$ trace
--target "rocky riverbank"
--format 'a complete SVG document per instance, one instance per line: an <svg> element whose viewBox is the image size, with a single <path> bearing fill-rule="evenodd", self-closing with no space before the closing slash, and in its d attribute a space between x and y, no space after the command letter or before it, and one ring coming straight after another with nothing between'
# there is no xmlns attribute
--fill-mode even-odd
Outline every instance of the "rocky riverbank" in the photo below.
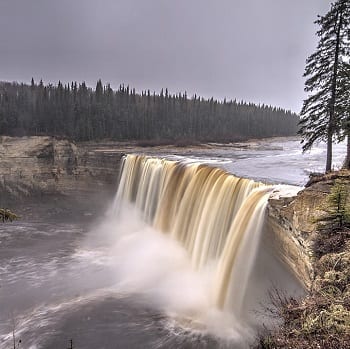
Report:
<svg viewBox="0 0 350 349"><path fill-rule="evenodd" d="M78 145L65 139L58 139L54 137L24 137L18 138L1 136L0 141L0 207L6 207L15 202L16 212L25 210L25 204L34 202L38 205L52 205L53 210L63 204L62 199L71 209L82 205L94 210L99 208L103 202L111 199L115 192L122 152L115 148L104 151L104 147L93 146L90 144Z"/></svg>
<svg viewBox="0 0 350 349"><path fill-rule="evenodd" d="M120 160L123 153L115 149L107 151L90 145L77 145L64 139L59 139L52 137L24 137L20 138L0 137L0 184L2 193L17 197L39 194L60 194L81 197L100 190L104 191L115 185L117 180Z"/></svg>

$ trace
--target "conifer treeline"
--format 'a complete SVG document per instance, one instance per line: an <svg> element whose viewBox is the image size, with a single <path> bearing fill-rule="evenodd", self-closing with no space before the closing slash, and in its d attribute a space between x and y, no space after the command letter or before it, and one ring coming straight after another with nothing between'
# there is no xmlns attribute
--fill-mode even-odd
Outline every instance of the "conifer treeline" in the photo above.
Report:
<svg viewBox="0 0 350 349"><path fill-rule="evenodd" d="M84 82L80 84L74 82L64 86L60 81L57 86L44 85L41 80L38 85L32 80L31 85L4 82L0 83L0 134L15 135L49 135L66 136L78 141L105 139L122 140L188 140L224 142L254 138L295 135L297 130L298 116L289 111L264 105L260 106L246 102L228 101L219 102L213 99L205 99L194 96L190 100L184 92L172 96L166 89L158 94L147 91L137 94L134 89L121 85L117 91L113 91L109 84L104 87L99 79L95 89L88 88Z"/></svg>

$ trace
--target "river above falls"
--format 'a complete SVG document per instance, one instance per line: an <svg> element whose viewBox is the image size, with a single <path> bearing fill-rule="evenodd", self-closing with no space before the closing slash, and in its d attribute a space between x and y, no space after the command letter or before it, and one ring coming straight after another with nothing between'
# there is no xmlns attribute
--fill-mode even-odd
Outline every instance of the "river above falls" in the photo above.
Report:
<svg viewBox="0 0 350 349"><path fill-rule="evenodd" d="M308 180L310 173L317 173L324 172L326 160L326 143L321 143L315 144L311 150L303 153L299 137L289 137L287 138L272 138L239 143L222 145L222 144L211 143L202 147L184 148L165 148L159 147L142 149L138 148L135 152L177 159L189 159L195 161L199 161L221 167L239 177L249 178L275 184L288 184L300 186L305 185ZM346 154L346 143L333 144L333 169L340 169Z"/></svg>

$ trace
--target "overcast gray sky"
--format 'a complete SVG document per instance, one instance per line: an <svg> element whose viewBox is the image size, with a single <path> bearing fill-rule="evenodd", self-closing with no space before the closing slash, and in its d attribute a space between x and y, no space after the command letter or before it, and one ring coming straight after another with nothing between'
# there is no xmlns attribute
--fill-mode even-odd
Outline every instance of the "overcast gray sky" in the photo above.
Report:
<svg viewBox="0 0 350 349"><path fill-rule="evenodd" d="M323 14L329 9L330 1L324 0L0 0L0 80L30 82L31 77L55 83L60 79L64 82L73 80L84 81L94 87L98 77L116 87L121 83L129 84L139 91L147 88L159 92L162 87L167 87L172 92L187 91L188 95L196 93L204 97L233 98L279 106L299 112L304 97L302 76L306 57L315 49L317 41L315 35L316 27L313 23L318 14Z"/></svg>

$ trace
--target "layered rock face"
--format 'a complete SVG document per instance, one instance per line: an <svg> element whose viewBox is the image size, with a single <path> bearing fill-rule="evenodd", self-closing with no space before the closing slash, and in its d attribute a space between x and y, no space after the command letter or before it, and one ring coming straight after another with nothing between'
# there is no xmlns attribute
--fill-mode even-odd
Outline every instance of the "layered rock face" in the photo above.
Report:
<svg viewBox="0 0 350 349"><path fill-rule="evenodd" d="M308 288L310 287L313 279L313 243L315 238L316 224L317 218L322 214L322 210L321 206L330 191L331 185L329 182L320 182L302 190L295 196L279 196L270 198L268 206L268 227L266 231L267 237L270 242L278 253L281 260L287 264L301 282Z"/></svg>
<svg viewBox="0 0 350 349"><path fill-rule="evenodd" d="M78 201L87 199L97 192L104 193L114 193L117 182L120 160L123 154L115 149L103 149L89 145L77 145L67 140L60 140L53 137L23 137L19 138L5 137L0 137L0 193L3 197L8 196L20 198L27 196L50 194L61 194L75 197Z"/></svg>

